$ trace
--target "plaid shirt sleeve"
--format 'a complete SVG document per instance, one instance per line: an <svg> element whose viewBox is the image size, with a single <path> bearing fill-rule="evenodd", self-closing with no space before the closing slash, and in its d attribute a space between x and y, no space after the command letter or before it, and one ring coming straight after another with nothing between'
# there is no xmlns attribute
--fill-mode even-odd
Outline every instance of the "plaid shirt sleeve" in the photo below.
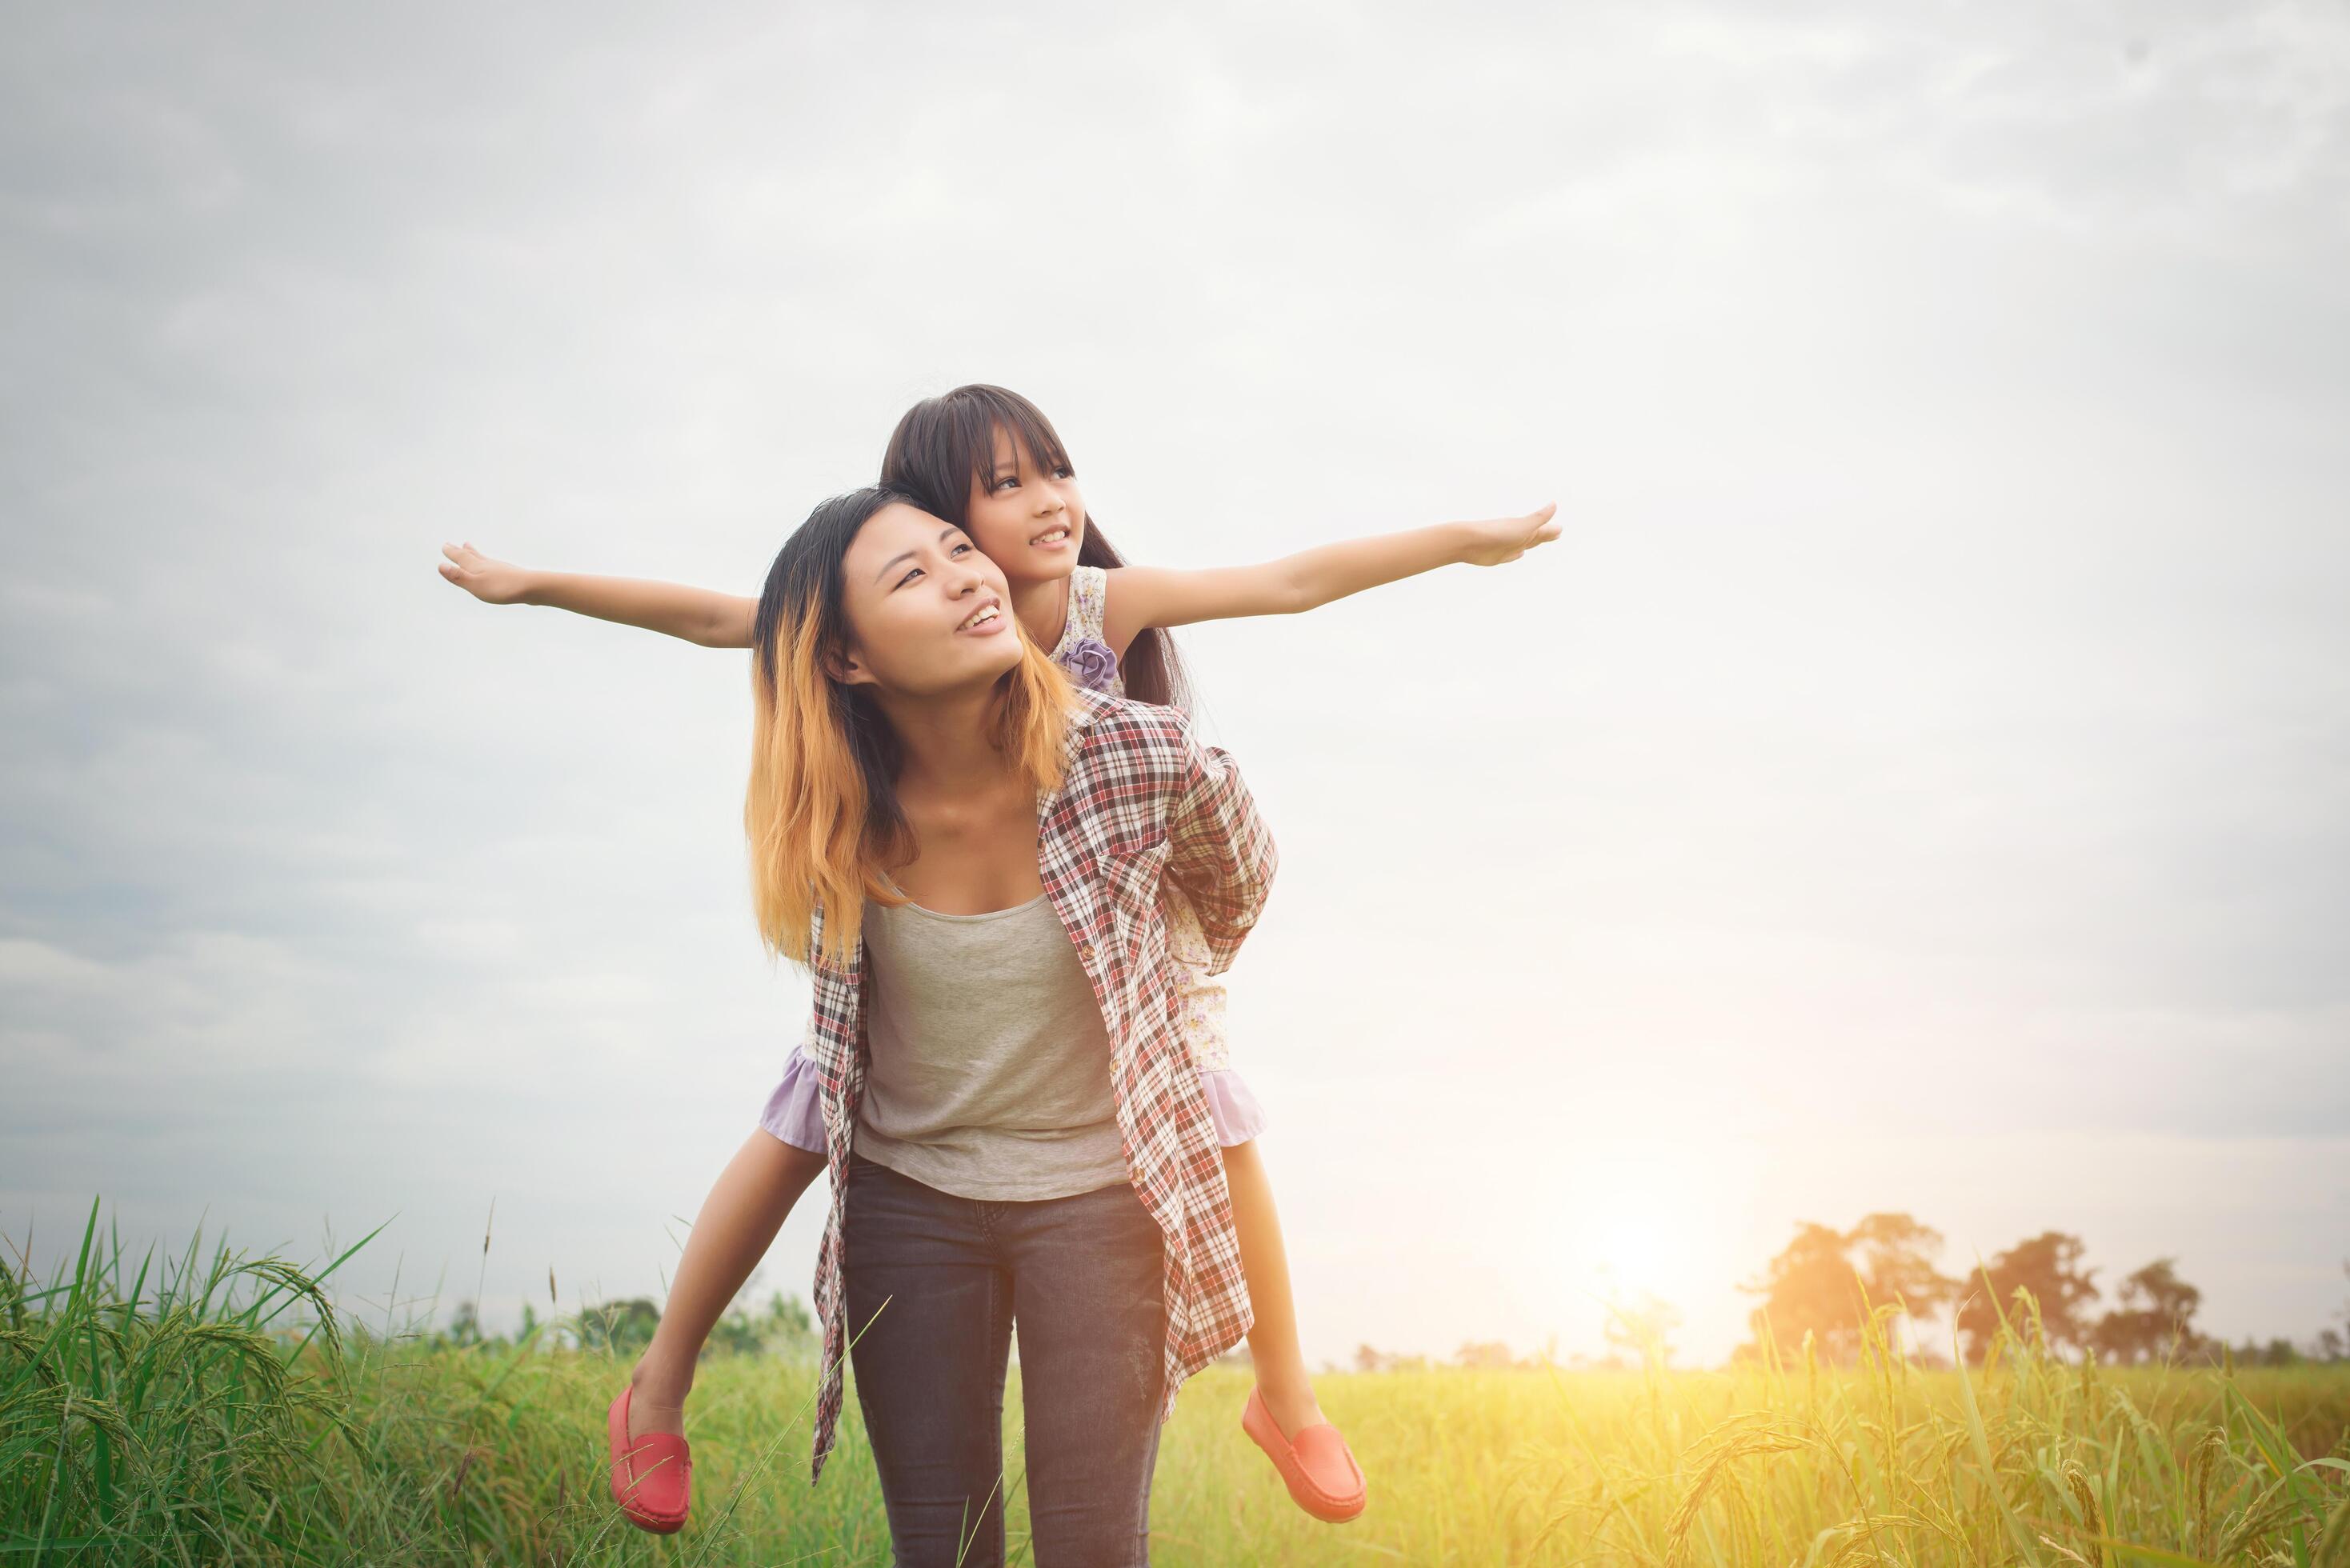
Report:
<svg viewBox="0 0 2350 1568"><path fill-rule="evenodd" d="M1186 752L1182 789L1170 814L1167 877L1185 893L1206 937L1211 957L1210 974L1227 970L1266 901L1278 860L1273 839L1232 758L1223 750L1198 742L1186 720L1180 730Z"/></svg>

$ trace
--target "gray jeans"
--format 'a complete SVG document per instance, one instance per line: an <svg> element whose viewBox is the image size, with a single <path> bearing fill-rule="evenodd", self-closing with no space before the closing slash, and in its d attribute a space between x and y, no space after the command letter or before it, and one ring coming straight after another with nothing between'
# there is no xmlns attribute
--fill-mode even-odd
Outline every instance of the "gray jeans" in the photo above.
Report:
<svg viewBox="0 0 2350 1568"><path fill-rule="evenodd" d="M1165 1332L1162 1234L1128 1184L1040 1202L987 1202L950 1196L861 1157L851 1158L846 1203L846 1298L857 1392L879 1475L897 1563L903 1568L999 1568L1004 1560L1002 1413L1011 1334L1016 1324L1021 1355L1032 1560L1040 1568L1116 1568L1148 1563L1148 1508L1158 1440Z"/></svg>

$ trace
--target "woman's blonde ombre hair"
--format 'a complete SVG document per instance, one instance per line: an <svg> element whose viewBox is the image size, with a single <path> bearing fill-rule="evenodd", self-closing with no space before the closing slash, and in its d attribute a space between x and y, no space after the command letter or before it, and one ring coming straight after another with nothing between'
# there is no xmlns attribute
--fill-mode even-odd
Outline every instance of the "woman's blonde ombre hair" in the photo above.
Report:
<svg viewBox="0 0 2350 1568"><path fill-rule="evenodd" d="M867 521L890 504L918 504L899 492L877 486L827 499L788 537L770 570L760 599L753 634L754 721L752 764L744 810L756 919L765 945L794 963L844 962L857 950L864 900L902 905L888 874L916 857L917 842L896 798L895 781L901 757L898 738L869 688L842 684L826 668L848 644L843 557ZM1044 793L1058 787L1073 698L1066 677L1017 627L1022 659L1000 680L994 743Z"/></svg>

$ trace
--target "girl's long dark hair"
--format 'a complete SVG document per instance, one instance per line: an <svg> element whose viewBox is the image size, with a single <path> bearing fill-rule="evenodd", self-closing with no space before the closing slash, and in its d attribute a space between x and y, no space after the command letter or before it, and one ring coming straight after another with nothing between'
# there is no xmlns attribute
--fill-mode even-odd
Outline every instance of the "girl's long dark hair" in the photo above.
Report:
<svg viewBox="0 0 2350 1568"><path fill-rule="evenodd" d="M959 526L967 526L972 481L993 477L996 431L1001 429L1025 448L1032 462L1039 467L1075 466L1049 421L1032 401L1007 389L973 383L919 402L902 417L891 436L882 462L881 485L908 494L925 510ZM1139 701L1191 709L1191 682L1172 635L1164 628L1149 627L1139 632L1120 661L1127 695ZM1078 564L1116 568L1128 564L1087 512Z"/></svg>

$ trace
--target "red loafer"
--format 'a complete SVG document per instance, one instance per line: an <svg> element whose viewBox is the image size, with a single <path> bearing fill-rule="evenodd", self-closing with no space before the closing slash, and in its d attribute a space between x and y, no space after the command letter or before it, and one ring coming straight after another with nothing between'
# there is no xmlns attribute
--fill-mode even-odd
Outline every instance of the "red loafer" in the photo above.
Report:
<svg viewBox="0 0 2350 1568"><path fill-rule="evenodd" d="M1347 1522L1362 1513L1367 1502L1367 1482L1346 1441L1335 1427L1324 1422L1302 1429L1294 1439L1286 1438L1254 1388L1243 1410L1243 1428L1274 1463L1295 1501L1312 1516L1327 1522Z"/></svg>
<svg viewBox="0 0 2350 1568"><path fill-rule="evenodd" d="M690 1445L681 1436L650 1432L629 1441L629 1415L631 1388L625 1386L608 1409L612 1493L625 1516L639 1528L656 1533L673 1533L685 1523L690 1507Z"/></svg>

